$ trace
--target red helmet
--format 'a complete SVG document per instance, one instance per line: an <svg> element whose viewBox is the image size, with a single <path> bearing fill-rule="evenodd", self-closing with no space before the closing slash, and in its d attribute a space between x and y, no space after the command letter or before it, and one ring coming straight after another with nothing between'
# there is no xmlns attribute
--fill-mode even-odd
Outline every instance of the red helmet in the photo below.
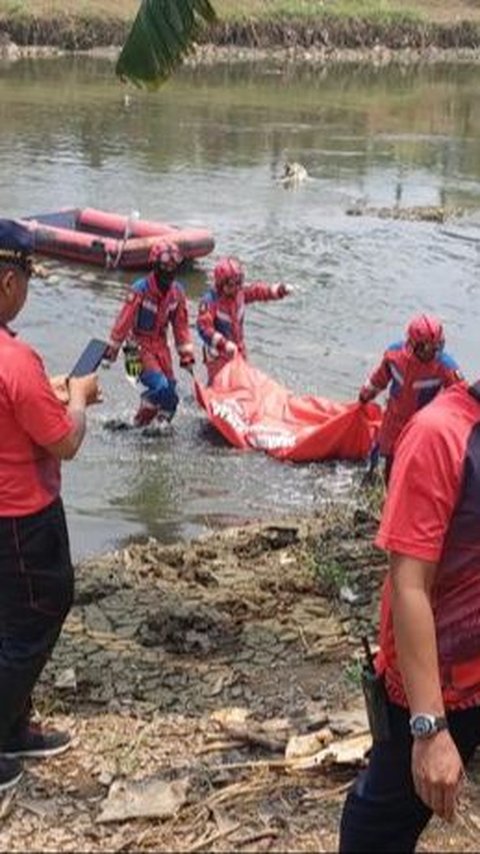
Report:
<svg viewBox="0 0 480 854"><path fill-rule="evenodd" d="M219 259L213 270L215 287L220 291L226 283L231 283L240 288L244 280L244 273L241 264L237 259L230 257Z"/></svg>
<svg viewBox="0 0 480 854"><path fill-rule="evenodd" d="M439 320L430 315L422 314L412 319L407 328L407 336L408 340L414 348L418 345L430 345L436 349L441 349L444 344L444 336L443 327Z"/></svg>
<svg viewBox="0 0 480 854"><path fill-rule="evenodd" d="M160 243L151 247L148 258L148 265L167 272L173 272L179 267L183 260L183 256L177 245L170 243Z"/></svg>

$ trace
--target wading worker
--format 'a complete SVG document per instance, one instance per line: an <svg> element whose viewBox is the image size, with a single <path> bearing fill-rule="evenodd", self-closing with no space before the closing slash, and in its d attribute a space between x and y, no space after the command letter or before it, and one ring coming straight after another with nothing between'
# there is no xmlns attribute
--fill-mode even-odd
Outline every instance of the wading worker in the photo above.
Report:
<svg viewBox="0 0 480 854"><path fill-rule="evenodd" d="M380 630L380 650L376 662L377 673L384 675L391 737L374 742L367 769L361 773L346 800L342 818L340 848L341 852L406 852L414 850L418 838L433 813L450 822L453 818L464 775L464 767L480 741L480 382L469 388L464 382L453 385L410 419L397 444L389 488L376 544L390 552L390 565L382 596Z"/></svg>
<svg viewBox="0 0 480 854"><path fill-rule="evenodd" d="M60 492L60 460L74 457L85 435L85 407L100 400L96 376L70 379L68 389L65 379L49 380L40 358L32 348L18 338L8 326L24 307L32 265L33 237L20 223L0 218L0 782L0 792L12 786L19 780L22 771L21 758L44 757L62 752L71 742L68 734L33 726L30 720L32 690L52 650L72 602L74 584L68 537Z"/></svg>
<svg viewBox="0 0 480 854"><path fill-rule="evenodd" d="M224 365L238 353L246 360L247 356L244 332L244 324L245 308L248 304L282 299L293 291L290 287L282 283L270 284L258 281L246 284L244 270L237 258L227 257L219 260L213 271L214 286L205 293L200 302L197 320L197 329L203 345L203 353L208 375L208 384L211 385L215 377Z"/></svg>
<svg viewBox="0 0 480 854"><path fill-rule="evenodd" d="M378 439L378 447L374 449L374 454L382 456L385 461L385 481L388 483L393 458L395 443L404 426L413 414L432 400L441 389L461 380L462 376L454 359L444 350L445 338L442 324L434 317L424 314L412 318L408 325L405 340L396 342L387 348L380 362L359 391L359 401L365 403L373 399L388 386L389 395Z"/></svg>
<svg viewBox="0 0 480 854"><path fill-rule="evenodd" d="M148 276L134 282L126 300L112 328L107 358L114 362L125 338L138 349L139 367L139 380L144 389L141 395L140 406L134 418L134 427L147 427L155 418L160 423L172 421L178 406L179 400L167 330L171 327L181 368L192 372L195 361L189 326L188 307L183 287L176 279L177 271L184 258L175 244L161 243L152 247L148 258L151 271Z"/></svg>

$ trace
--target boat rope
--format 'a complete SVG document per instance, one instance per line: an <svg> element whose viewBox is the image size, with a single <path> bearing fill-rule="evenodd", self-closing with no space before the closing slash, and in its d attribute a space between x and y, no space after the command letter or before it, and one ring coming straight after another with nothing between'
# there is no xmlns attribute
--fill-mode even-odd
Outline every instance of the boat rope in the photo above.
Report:
<svg viewBox="0 0 480 854"><path fill-rule="evenodd" d="M107 251L106 256L106 265L108 269L117 269L119 265L129 237L131 236L131 227L134 222L138 221L140 215L139 211L135 210L128 215L125 225L124 234L116 255L113 259Z"/></svg>

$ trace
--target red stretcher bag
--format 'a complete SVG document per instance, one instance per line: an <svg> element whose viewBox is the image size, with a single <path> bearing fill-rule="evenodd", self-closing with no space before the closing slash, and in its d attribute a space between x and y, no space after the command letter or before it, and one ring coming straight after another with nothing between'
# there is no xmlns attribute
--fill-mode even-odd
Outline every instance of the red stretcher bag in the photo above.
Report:
<svg viewBox="0 0 480 854"><path fill-rule="evenodd" d="M299 462L332 459L356 460L366 458L380 428L382 410L377 404L340 403L312 395L297 396L238 356L218 373L212 386L207 387L196 381L195 389L198 402L204 408L211 423L236 448L261 450L279 459Z"/></svg>

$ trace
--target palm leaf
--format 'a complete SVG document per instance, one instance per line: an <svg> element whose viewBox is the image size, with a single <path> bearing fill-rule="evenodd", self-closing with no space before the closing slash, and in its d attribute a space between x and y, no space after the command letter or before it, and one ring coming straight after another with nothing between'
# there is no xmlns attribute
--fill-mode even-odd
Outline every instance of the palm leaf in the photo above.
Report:
<svg viewBox="0 0 480 854"><path fill-rule="evenodd" d="M172 72L190 50L204 23L213 23L216 19L216 14L209 0L142 0L139 10L119 57L116 67L116 74L124 81L128 80L139 86L156 88L169 77Z"/></svg>

